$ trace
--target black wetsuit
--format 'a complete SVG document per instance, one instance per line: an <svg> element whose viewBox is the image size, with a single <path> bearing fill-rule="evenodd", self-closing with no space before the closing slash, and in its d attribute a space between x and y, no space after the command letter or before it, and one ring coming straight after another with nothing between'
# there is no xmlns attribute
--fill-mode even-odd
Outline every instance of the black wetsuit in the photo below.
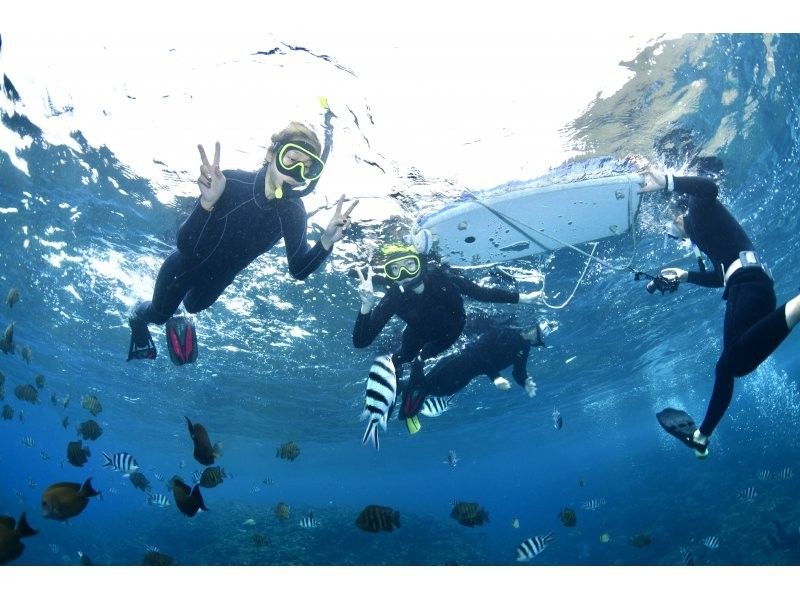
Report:
<svg viewBox="0 0 800 598"><path fill-rule="evenodd" d="M717 363L715 383L705 417L700 427L701 433L709 437L722 418L732 399L735 377L742 377L752 372L776 349L789 333L785 315L785 304L777 308L772 279L759 267L741 268L730 276L722 297L727 301L724 326L723 351ZM722 287L724 283L724 272L739 256L740 251L754 251L753 244L737 221L717 199L718 188L712 180L701 177L677 177L673 178L675 191L689 194L689 210L684 219L684 227L688 236L713 262L713 272L689 272L688 282L707 287Z"/></svg>
<svg viewBox="0 0 800 598"><path fill-rule="evenodd" d="M353 343L355 347L362 348L370 345L392 316L396 315L407 324L403 332L401 347L393 356L398 379L401 374L401 366L417 357L423 361L441 353L451 346L462 332L465 322L465 313L462 294L483 302L518 303L520 293L497 288L482 287L444 268L430 265L424 276L424 290L421 294L408 289L401 293L400 286L392 285L378 304L367 315L359 312L353 332Z"/></svg>
<svg viewBox="0 0 800 598"><path fill-rule="evenodd" d="M519 331L507 328L499 328L484 333L458 353L444 357L425 375L424 390L427 395L440 396L453 395L468 385L475 378L483 374L493 381L501 376L501 370L513 365L512 375L515 381L524 389L527 377L527 361L532 343L522 337Z"/></svg>
<svg viewBox="0 0 800 598"><path fill-rule="evenodd" d="M193 211L178 231L177 248L164 262L158 274L152 300L138 305L136 315L145 322L163 324L172 316L182 301L186 310L192 314L201 311L212 305L240 271L283 238L285 243L290 275L302 280L315 271L330 253L318 242L311 248L306 239L307 215L301 199L310 189L296 191L285 188L283 199L267 199L264 192L264 183L267 170L266 166L256 172L224 171L226 182L224 191L211 212L206 211L198 202Z"/></svg>

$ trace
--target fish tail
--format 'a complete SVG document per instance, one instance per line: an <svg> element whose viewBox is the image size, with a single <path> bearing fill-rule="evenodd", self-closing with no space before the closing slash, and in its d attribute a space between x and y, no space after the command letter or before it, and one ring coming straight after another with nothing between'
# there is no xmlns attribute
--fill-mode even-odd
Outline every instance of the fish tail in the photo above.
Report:
<svg viewBox="0 0 800 598"><path fill-rule="evenodd" d="M85 497L92 497L97 496L101 493L97 492L92 486L91 483L92 477L88 477L80 489L80 494Z"/></svg>
<svg viewBox="0 0 800 598"><path fill-rule="evenodd" d="M204 500L200 492L200 485L196 484L193 488L191 492L190 497L196 499L199 506L199 509L204 511L208 511L208 510L204 503Z"/></svg>
<svg viewBox="0 0 800 598"><path fill-rule="evenodd" d="M188 417L189 416L184 416L187 422L190 435L194 438L194 434L193 427L192 423Z"/></svg>
<svg viewBox="0 0 800 598"><path fill-rule="evenodd" d="M26 518L26 514L23 512L18 521L16 527L15 531L15 535L19 538L31 536L38 534L38 530L34 530L28 523Z"/></svg>
<svg viewBox="0 0 800 598"><path fill-rule="evenodd" d="M377 424L376 420L371 419L368 424L362 439L362 445L367 444L367 442L371 440L375 446L376 450L379 450L379 440Z"/></svg>
<svg viewBox="0 0 800 598"><path fill-rule="evenodd" d="M113 460L107 453L103 452L102 455L103 453L104 460L103 467L113 467Z"/></svg>

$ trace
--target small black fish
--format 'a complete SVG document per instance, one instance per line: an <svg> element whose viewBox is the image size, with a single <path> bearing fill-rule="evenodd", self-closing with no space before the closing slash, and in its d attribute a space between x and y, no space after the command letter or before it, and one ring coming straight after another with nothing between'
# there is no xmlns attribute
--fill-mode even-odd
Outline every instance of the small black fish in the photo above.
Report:
<svg viewBox="0 0 800 598"><path fill-rule="evenodd" d="M82 447L82 441L68 442L66 454L68 462L74 466L81 467L88 461L88 458L91 454L89 447Z"/></svg>
<svg viewBox="0 0 800 598"><path fill-rule="evenodd" d="M41 389L44 387L45 383L45 377L42 375L37 375L35 379L35 384L37 389Z"/></svg>
<svg viewBox="0 0 800 598"><path fill-rule="evenodd" d="M130 480L134 487L140 490L147 492L150 488L150 484L145 475L137 471L130 474Z"/></svg>
<svg viewBox="0 0 800 598"><path fill-rule="evenodd" d="M78 551L79 561L80 565L85 566L91 566L94 564L93 563L90 557L84 553L80 551Z"/></svg>
<svg viewBox="0 0 800 598"><path fill-rule="evenodd" d="M37 535L38 531L30 527L27 520L24 512L16 523L12 517L6 516L0 516L0 564L4 564L16 559L23 553L25 547L20 541L21 538Z"/></svg>
<svg viewBox="0 0 800 598"><path fill-rule="evenodd" d="M86 440L95 440L102 435L103 431L100 425L95 421L90 419L90 420L85 421L78 425L77 430L79 436ZM68 418L64 419L68 421Z"/></svg>
<svg viewBox="0 0 800 598"><path fill-rule="evenodd" d="M279 446L276 451L276 457L287 460L292 461L298 457L300 453L300 449L298 445L292 441L290 441Z"/></svg>
<svg viewBox="0 0 800 598"><path fill-rule="evenodd" d="M480 526L489 521L489 514L479 503L455 501L451 513L451 518L455 519L462 525L470 527Z"/></svg>
<svg viewBox="0 0 800 598"><path fill-rule="evenodd" d="M377 505L369 505L362 510L356 521L356 525L361 529L368 532L377 533L381 531L391 532L396 528L400 528L400 513L389 507Z"/></svg>
<svg viewBox="0 0 800 598"><path fill-rule="evenodd" d="M227 477L224 470L218 466L211 467L207 467L200 476L199 481L200 486L207 488L212 488L222 483L223 479Z"/></svg>
<svg viewBox="0 0 800 598"><path fill-rule="evenodd" d="M145 554L142 561L142 565L155 566L168 566L173 564L174 560L171 556L161 553L157 547L146 547L147 552Z"/></svg>
<svg viewBox="0 0 800 598"><path fill-rule="evenodd" d="M36 404L39 402L38 397L38 391L30 384L16 386L14 392L16 397L21 400L34 404Z"/></svg>

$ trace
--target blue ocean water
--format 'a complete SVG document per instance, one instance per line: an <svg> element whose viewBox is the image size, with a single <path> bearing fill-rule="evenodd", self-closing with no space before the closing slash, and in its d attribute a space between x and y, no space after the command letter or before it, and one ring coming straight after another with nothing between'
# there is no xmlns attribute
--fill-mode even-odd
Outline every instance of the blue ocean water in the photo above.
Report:
<svg viewBox="0 0 800 598"><path fill-rule="evenodd" d="M397 420L382 437L381 451L361 446L364 379L372 359L401 330L395 323L370 350L355 350L350 337L359 302L348 265L364 259L358 248L378 244L410 223L395 217L361 223L332 259L304 283L289 279L280 247L239 275L224 299L198 317L201 356L195 365L177 368L167 359L163 331L154 334L161 355L153 362L126 363L128 310L147 290L193 200L155 201L157 186L116 158L121 148L92 144L76 129L69 143L53 143L26 107L40 98L17 97L11 71L4 73L2 128L27 141L12 154L0 150L0 293L19 288L20 302L0 305L0 327L14 321L15 354L0 354L5 405L15 410L11 420L0 420L0 513L17 518L23 511L39 534L24 540L26 550L13 564L78 564L78 550L98 564L140 564L147 546L156 546L179 564L515 564L515 548L526 538L554 531L555 539L532 565L683 564L681 547L691 552L697 565L796 564L800 561L798 341L793 335L752 375L738 382L733 403L713 438L711 457L702 462L660 429L653 415L670 404L702 417L720 347L724 305L719 291L683 286L675 295L650 295L631 277L592 266L573 301L562 311L531 307L523 319L544 318L557 324L544 349L532 351L528 367L540 390L532 400L517 387L503 394L479 379L458 397L458 405L411 437ZM626 64L633 77L611 97L599 98L563 130L578 159L636 154L672 171L684 171L695 156L715 155L723 159L722 199L743 225L774 273L779 303L798 292L798 181L800 36L698 35L654 42ZM174 507L156 509L125 477L102 466L102 451L132 453L155 492L168 493L164 480L198 471L183 416L202 423L225 450L218 462L230 476L218 487L202 490L209 511L189 520ZM690 252L664 243L659 227L669 216L663 196L643 200L635 227L637 267L652 272L666 264L693 267ZM88 476L101 494L69 526L42 518L39 503L43 488L60 481L83 482ZM460 194L459 189L438 190L445 173L400 174L393 191L415 217ZM521 271L536 268L546 272L549 292L568 295L585 265L582 256L565 251L512 266ZM103 435L92 443L89 462L77 469L64 459L77 425L90 417L79 400L88 394L99 397ZM402 526L389 534L367 534L354 525L359 512L372 503L399 510ZM454 500L479 502L491 515L483 527L465 528L449 516ZM631 259L634 245L628 236L600 242L597 255L621 266ZM45 376L37 405L18 400L13 389ZM292 439L302 451L292 462L275 458L276 447ZM509 315L519 308L470 305L468 311ZM565 528L557 514L567 506L577 513L577 526ZM298 520L312 510L321 526L302 530ZM274 515L280 501L292 508L288 521ZM556 405L565 425L556 431L550 419ZM460 459L455 468L444 463L451 449ZM720 546L711 550L702 541L716 535ZM644 534L652 541L640 547L631 540ZM752 501L739 498L750 487L757 489ZM349 132L363 130L354 113ZM21 358L23 346L31 348L30 364ZM587 510L583 503L597 499L599 508ZM320 57L320 68L339 68ZM487 281L486 271L469 275Z"/></svg>

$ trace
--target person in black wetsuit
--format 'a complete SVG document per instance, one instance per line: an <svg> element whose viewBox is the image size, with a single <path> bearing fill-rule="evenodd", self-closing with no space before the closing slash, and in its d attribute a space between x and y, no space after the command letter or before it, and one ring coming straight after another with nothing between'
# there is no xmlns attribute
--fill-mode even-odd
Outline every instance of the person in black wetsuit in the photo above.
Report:
<svg viewBox="0 0 800 598"><path fill-rule="evenodd" d="M342 215L343 194L340 199L333 217L317 243L310 247L306 239L307 215L301 198L314 190L331 147L330 120L333 113L328 109L326 116L326 146L323 151L315 133L303 124L294 122L273 137L263 167L256 172L233 170L220 171L220 143L216 143L214 161L210 164L202 146L198 146L202 162L199 177L200 197L193 211L178 230L177 249L168 256L158 274L152 299L138 304L129 320L132 336L128 359L155 358L156 352L147 324L169 322L182 301L187 313L197 313L210 307L243 269L259 256L269 250L282 238L285 242L289 271L294 278L302 280L316 270L331 252L333 244L341 238L350 223L349 215L357 201ZM168 344L172 357L174 352L168 324Z"/></svg>
<svg viewBox="0 0 800 598"><path fill-rule="evenodd" d="M529 397L534 397L537 390L536 384L527 372L527 363L531 346L544 346L541 329L538 324L531 329L521 330L506 326L493 328L485 332L458 352L441 358L424 377L423 390L426 396L449 396L455 394L464 388L474 379L485 374L499 390L505 391L511 388L510 382L501 375L501 370L513 365L512 374L513 378L525 391Z"/></svg>
<svg viewBox="0 0 800 598"><path fill-rule="evenodd" d="M481 301L501 303L531 303L541 296L540 290L523 294L502 289L482 287L444 267L428 264L419 254L414 246L403 244L389 244L381 249L380 259L383 263L383 276L392 283L384 296L379 300L373 288L371 267L365 276L358 270L360 280L359 293L362 303L353 331L353 343L356 348L362 348L370 345L394 314L406 323L400 348L392 356L398 382L402 374L402 364L412 362L411 373L403 398L400 414L401 419L414 418L421 407L422 393L417 392L424 384L424 361L447 350L456 340L463 330L466 318L462 295Z"/></svg>
<svg viewBox="0 0 800 598"><path fill-rule="evenodd" d="M660 275L667 281L683 281L706 287L724 287L723 298L726 302L723 338L723 350L716 365L715 382L704 420L698 428L684 432L690 437L681 439L695 450L698 457L705 457L708 453L709 438L721 420L732 399L735 379L751 373L780 345L800 318L800 295L777 308L772 276L761 261L750 239L737 221L718 200L718 187L712 179L704 177L685 177L656 173L651 170L646 173L640 194L661 189L688 195L688 211L678 216L669 226L671 236L689 240L712 261L713 270L688 272L678 268L664 268ZM687 416L686 422L695 426Z"/></svg>

